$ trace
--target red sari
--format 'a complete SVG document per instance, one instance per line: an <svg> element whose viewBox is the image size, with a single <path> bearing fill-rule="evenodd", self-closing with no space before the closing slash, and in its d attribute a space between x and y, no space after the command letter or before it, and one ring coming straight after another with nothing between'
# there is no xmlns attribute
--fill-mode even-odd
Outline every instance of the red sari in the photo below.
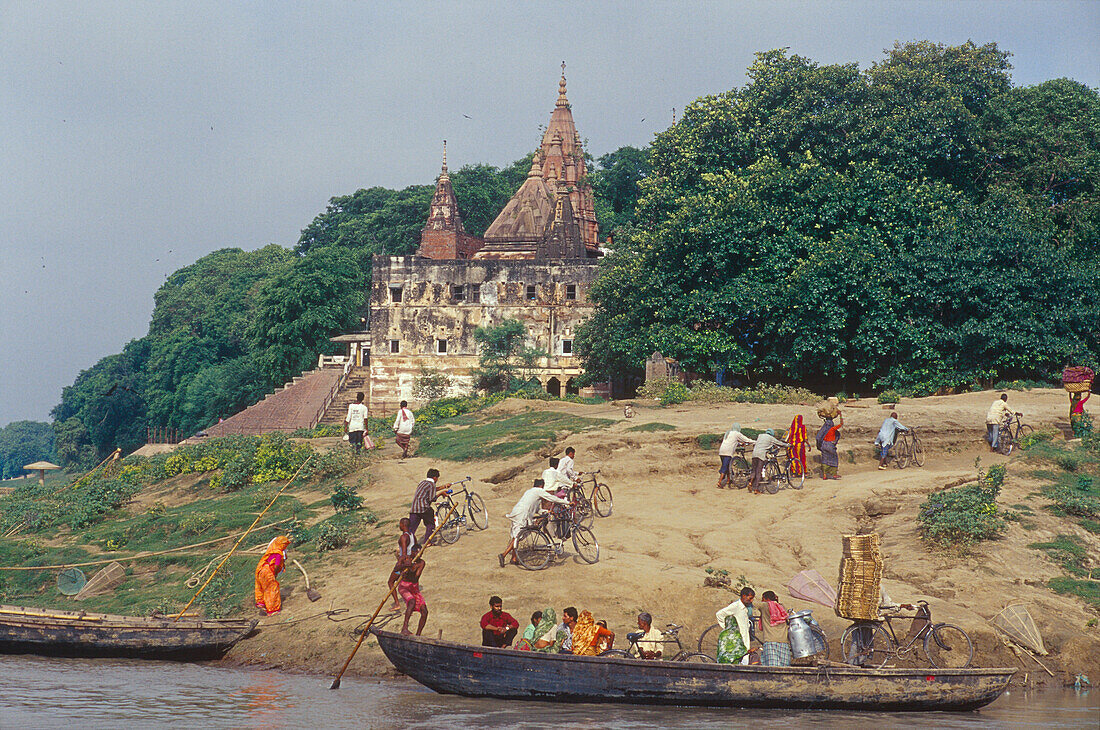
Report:
<svg viewBox="0 0 1100 730"><path fill-rule="evenodd" d="M794 418L788 431L786 440L790 445L786 453L791 462L791 469L792 475L798 476L807 472L806 452L807 440L807 430L803 422L803 416L799 415Z"/></svg>

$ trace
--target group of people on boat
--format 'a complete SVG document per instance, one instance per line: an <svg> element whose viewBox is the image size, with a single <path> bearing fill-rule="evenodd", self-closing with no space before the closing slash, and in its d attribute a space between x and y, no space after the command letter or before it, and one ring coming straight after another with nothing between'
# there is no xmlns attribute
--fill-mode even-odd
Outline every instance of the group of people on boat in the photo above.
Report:
<svg viewBox="0 0 1100 730"><path fill-rule="evenodd" d="M589 610L579 610L572 606L563 608L560 623L554 608L548 607L533 613L522 635L518 638L519 622L502 608L502 598L493 595L489 600L490 610L481 617L482 645L486 646L544 653L573 654L595 656L614 647L615 633L607 628L606 620L597 621Z"/></svg>
<svg viewBox="0 0 1100 730"><path fill-rule="evenodd" d="M716 612L717 623L721 627L716 658L719 663L772 666L791 666L792 655L787 635L787 621L789 614L779 601L774 591L764 591L760 605L755 603L756 591L748 586L741 588L738 599Z"/></svg>

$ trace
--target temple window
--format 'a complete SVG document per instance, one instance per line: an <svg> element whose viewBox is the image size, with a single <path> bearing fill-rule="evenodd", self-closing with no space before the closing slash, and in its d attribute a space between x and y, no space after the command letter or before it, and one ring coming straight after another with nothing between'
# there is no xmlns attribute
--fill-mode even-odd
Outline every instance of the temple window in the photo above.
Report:
<svg viewBox="0 0 1100 730"><path fill-rule="evenodd" d="M480 302L480 284L469 284L469 295L468 300L472 302L476 303Z"/></svg>
<svg viewBox="0 0 1100 730"><path fill-rule="evenodd" d="M456 301L463 301L465 292L463 285L452 285L451 290L452 299Z"/></svg>
<svg viewBox="0 0 1100 730"><path fill-rule="evenodd" d="M534 284L526 285L526 299L533 301L537 299L536 287Z"/></svg>
<svg viewBox="0 0 1100 730"><path fill-rule="evenodd" d="M573 355L573 339L562 339L562 355Z"/></svg>
<svg viewBox="0 0 1100 730"><path fill-rule="evenodd" d="M566 300L577 300L577 292L575 284L566 284Z"/></svg>
<svg viewBox="0 0 1100 730"><path fill-rule="evenodd" d="M447 339L437 339L436 342L436 350L435 350L437 354L447 354Z"/></svg>
<svg viewBox="0 0 1100 730"><path fill-rule="evenodd" d="M400 354L400 341L396 339L390 339L389 342L389 352L392 354Z"/></svg>
<svg viewBox="0 0 1100 730"><path fill-rule="evenodd" d="M400 286L390 286L389 289L391 301L394 303L398 303L402 302L403 288Z"/></svg>

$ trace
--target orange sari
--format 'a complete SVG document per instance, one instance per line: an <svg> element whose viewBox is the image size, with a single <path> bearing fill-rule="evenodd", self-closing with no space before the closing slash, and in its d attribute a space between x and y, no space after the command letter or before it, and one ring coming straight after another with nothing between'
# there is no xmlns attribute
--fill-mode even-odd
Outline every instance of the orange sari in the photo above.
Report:
<svg viewBox="0 0 1100 730"><path fill-rule="evenodd" d="M271 615L281 610L281 603L280 586L276 577L285 567L285 551L289 544L289 538L285 536L278 536L270 542L255 571L255 601L257 606Z"/></svg>

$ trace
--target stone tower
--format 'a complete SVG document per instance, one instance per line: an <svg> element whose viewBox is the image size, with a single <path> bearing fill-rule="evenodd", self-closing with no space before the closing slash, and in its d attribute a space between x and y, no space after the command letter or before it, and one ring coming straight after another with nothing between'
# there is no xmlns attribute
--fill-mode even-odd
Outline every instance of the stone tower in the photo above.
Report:
<svg viewBox="0 0 1100 730"><path fill-rule="evenodd" d="M448 171L446 152L446 141L444 141L442 167L431 203L427 222L422 230L417 255L425 258L440 259L466 259L473 255L480 246L480 240L467 234L463 226Z"/></svg>

